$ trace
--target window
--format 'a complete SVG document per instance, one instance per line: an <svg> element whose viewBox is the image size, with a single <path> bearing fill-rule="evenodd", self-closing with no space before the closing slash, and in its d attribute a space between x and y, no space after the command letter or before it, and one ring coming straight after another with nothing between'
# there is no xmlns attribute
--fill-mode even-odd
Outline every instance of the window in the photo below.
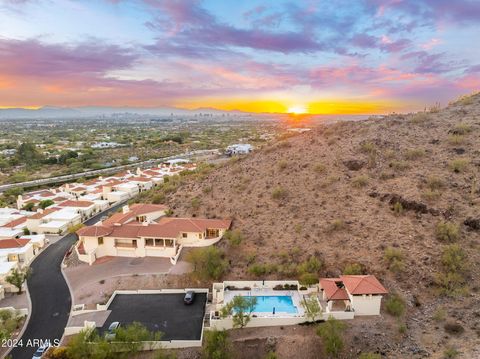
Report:
<svg viewBox="0 0 480 359"><path fill-rule="evenodd" d="M187 238L188 234L186 233L182 233L182 237L185 238Z"/></svg>
<svg viewBox="0 0 480 359"><path fill-rule="evenodd" d="M104 238L102 237L98 237L98 245L103 245L104 243Z"/></svg>
<svg viewBox="0 0 480 359"><path fill-rule="evenodd" d="M155 241L155 246L163 246L163 240L161 239L156 238Z"/></svg>
<svg viewBox="0 0 480 359"><path fill-rule="evenodd" d="M168 247L174 247L174 240L170 239L165 239L165 246Z"/></svg>
<svg viewBox="0 0 480 359"><path fill-rule="evenodd" d="M148 246L152 246L154 245L153 240L153 238L146 238L145 241L145 245Z"/></svg>

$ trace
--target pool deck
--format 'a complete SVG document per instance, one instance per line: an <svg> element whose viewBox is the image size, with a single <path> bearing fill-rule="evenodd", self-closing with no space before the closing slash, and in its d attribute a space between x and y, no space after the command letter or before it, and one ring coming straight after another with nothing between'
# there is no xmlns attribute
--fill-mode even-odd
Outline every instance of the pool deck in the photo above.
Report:
<svg viewBox="0 0 480 359"><path fill-rule="evenodd" d="M298 313L276 312L276 314L261 312L254 312L252 313L258 317L269 317L273 318L278 317L304 317L304 309L302 305L301 306L302 297L297 290L277 290L261 288L254 288L251 290L225 290L224 295L224 303L230 302L234 297L239 295L242 296L290 296L295 307Z"/></svg>

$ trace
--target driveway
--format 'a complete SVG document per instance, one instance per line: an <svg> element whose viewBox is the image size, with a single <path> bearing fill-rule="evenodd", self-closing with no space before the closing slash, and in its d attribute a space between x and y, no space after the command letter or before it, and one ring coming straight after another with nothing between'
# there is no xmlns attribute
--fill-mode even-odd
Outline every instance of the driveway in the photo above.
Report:
<svg viewBox="0 0 480 359"><path fill-rule="evenodd" d="M82 296L89 290L97 286L101 280L109 279L117 276L168 273L172 266L169 258L161 258L149 257L139 258L117 257L103 257L95 262L92 266L84 264L69 268L65 270L66 277L72 289L74 298L74 304L82 304Z"/></svg>
<svg viewBox="0 0 480 359"><path fill-rule="evenodd" d="M30 359L38 347L38 340L48 340L52 341L61 339L66 325L68 321L71 308L71 298L68 286L61 272L61 263L65 254L68 250L76 241L76 235L68 234L56 243L51 244L44 250L39 255L31 264L32 274L27 283L32 306L31 307L31 315L24 333L21 338L20 345L17 345L10 353L13 359ZM104 212L100 213L88 220L85 224L90 225L96 222L104 215L115 212L119 208L125 204L121 203ZM34 339L38 339L36 343L32 343Z"/></svg>
<svg viewBox="0 0 480 359"><path fill-rule="evenodd" d="M197 293L194 303L190 305L183 304L184 293L178 294L127 294L117 295L109 307L110 314L100 330L103 333L113 321L117 321L124 325L135 322L139 322L151 331L159 331L163 333L162 340L200 340L203 326L203 320L205 311L206 297L206 293Z"/></svg>

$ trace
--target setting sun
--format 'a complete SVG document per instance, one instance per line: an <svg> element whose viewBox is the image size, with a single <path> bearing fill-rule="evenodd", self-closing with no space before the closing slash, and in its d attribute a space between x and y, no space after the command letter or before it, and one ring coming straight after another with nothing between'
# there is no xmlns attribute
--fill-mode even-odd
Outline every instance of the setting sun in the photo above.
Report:
<svg viewBox="0 0 480 359"><path fill-rule="evenodd" d="M307 113L307 110L305 106L300 105L296 105L288 108L288 113L295 114L303 114Z"/></svg>

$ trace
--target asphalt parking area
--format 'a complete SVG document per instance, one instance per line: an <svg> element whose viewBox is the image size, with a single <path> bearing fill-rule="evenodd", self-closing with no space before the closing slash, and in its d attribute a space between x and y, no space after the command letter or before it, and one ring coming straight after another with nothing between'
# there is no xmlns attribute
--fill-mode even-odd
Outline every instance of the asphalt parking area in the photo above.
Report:
<svg viewBox="0 0 480 359"><path fill-rule="evenodd" d="M100 330L102 333L107 330L109 325L113 322L117 321L124 325L134 322L139 322L152 331L160 331L163 333L162 340L200 340L202 331L206 300L207 300L206 293L197 293L193 304L187 305L183 304L184 293L172 294L165 294L117 294L108 308L111 312L104 324Z"/></svg>

